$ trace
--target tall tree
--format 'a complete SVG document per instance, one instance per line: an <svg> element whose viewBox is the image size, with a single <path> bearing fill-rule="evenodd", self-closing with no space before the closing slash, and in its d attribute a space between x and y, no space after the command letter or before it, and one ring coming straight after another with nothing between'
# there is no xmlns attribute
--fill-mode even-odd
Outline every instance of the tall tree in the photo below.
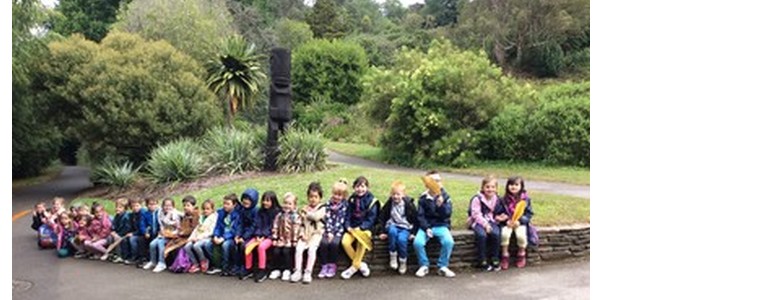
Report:
<svg viewBox="0 0 760 300"><path fill-rule="evenodd" d="M315 38L340 38L346 35L349 30L347 23L347 14L342 8L338 7L334 0L317 0L311 13L307 15L306 20L313 32Z"/></svg>
<svg viewBox="0 0 760 300"><path fill-rule="evenodd" d="M267 77L263 69L261 62L266 56L257 54L253 44L248 44L241 36L233 36L225 41L219 53L215 59L209 61L207 65L207 84L209 88L224 100L227 113L228 126L232 126L232 121L239 108L250 108L267 82Z"/></svg>
<svg viewBox="0 0 760 300"><path fill-rule="evenodd" d="M31 29L39 24L41 20L40 4L38 0L13 0L12 5L12 149L12 178L17 178L37 175L53 160L60 142L60 135L44 112L48 100L43 97L38 97L31 85L34 70L38 68L40 60L35 58L46 56L44 44L36 37L31 34Z"/></svg>
<svg viewBox="0 0 760 300"><path fill-rule="evenodd" d="M100 41L108 32L110 25L116 21L116 17L120 4L129 0L124 1L120 0L60 0L55 10L61 14L52 20L52 30L67 36L76 33L81 33L88 39L95 41Z"/></svg>
<svg viewBox="0 0 760 300"><path fill-rule="evenodd" d="M436 26L446 26L450 24L457 24L458 15L457 0L426 0L425 5L423 11L423 15L429 15L434 17L435 19Z"/></svg>
<svg viewBox="0 0 760 300"><path fill-rule="evenodd" d="M224 0L131 0L126 9L119 13L115 28L137 34L149 40L166 40L176 48L202 63L214 54L219 44L226 38L235 33L232 24L232 19Z"/></svg>

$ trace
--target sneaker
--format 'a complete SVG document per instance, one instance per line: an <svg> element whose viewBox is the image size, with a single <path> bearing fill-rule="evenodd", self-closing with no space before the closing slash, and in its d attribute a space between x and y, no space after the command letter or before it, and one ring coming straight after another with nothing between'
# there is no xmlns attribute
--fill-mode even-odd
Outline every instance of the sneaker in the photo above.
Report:
<svg viewBox="0 0 760 300"><path fill-rule="evenodd" d="M86 252L78 252L74 254L74 258L81 259L81 258L85 258L87 254Z"/></svg>
<svg viewBox="0 0 760 300"><path fill-rule="evenodd" d="M450 278L452 278L456 276L456 274L447 267L443 267L438 269L438 275L444 276Z"/></svg>
<svg viewBox="0 0 760 300"><path fill-rule="evenodd" d="M200 267L198 265L194 264L188 269L188 273L189 273L193 274L198 272L200 271Z"/></svg>
<svg viewBox="0 0 760 300"><path fill-rule="evenodd" d="M520 249L518 252L517 260L516 262L516 266L519 268L524 268L526 264L526 253L525 249Z"/></svg>
<svg viewBox="0 0 760 300"><path fill-rule="evenodd" d="M427 266L421 266L417 271L414 275L421 278L425 276L429 273L429 267Z"/></svg>
<svg viewBox="0 0 760 300"><path fill-rule="evenodd" d="M155 273L159 273L165 270L166 269L166 265L163 263L158 263L154 270L152 271Z"/></svg>
<svg viewBox="0 0 760 300"><path fill-rule="evenodd" d="M365 262L362 262L360 265L360 269L359 269L363 277L369 277L370 273L370 270L368 266Z"/></svg>
<svg viewBox="0 0 760 300"><path fill-rule="evenodd" d="M246 280L254 277L254 272L249 272L244 275L240 277L240 280Z"/></svg>
<svg viewBox="0 0 760 300"><path fill-rule="evenodd" d="M499 265L501 270L507 270L509 267L509 256L502 256L500 261L500 265Z"/></svg>
<svg viewBox="0 0 760 300"><path fill-rule="evenodd" d="M398 257L398 253L396 252L391 252L389 253L390 255L389 264L391 269L396 270L399 268L397 259Z"/></svg>
<svg viewBox="0 0 760 300"><path fill-rule="evenodd" d="M279 278L280 278L281 272L280 270L274 270L270 273L269 278L270 279L275 280Z"/></svg>
<svg viewBox="0 0 760 300"><path fill-rule="evenodd" d="M121 258L122 257L116 256L110 261L113 263L118 263L116 264L121 263L125 261Z"/></svg>
<svg viewBox="0 0 760 300"><path fill-rule="evenodd" d="M325 278L330 267L328 264L323 264L321 267L321 269L318 275L318 278L323 279L321 278Z"/></svg>
<svg viewBox="0 0 760 300"><path fill-rule="evenodd" d="M408 259L403 258L399 259L399 265L398 269L399 273L403 275L404 274L407 272L407 260Z"/></svg>
<svg viewBox="0 0 760 300"><path fill-rule="evenodd" d="M256 273L255 278L255 282L260 283L266 280L267 278L267 272L264 270L258 270Z"/></svg>
<svg viewBox="0 0 760 300"><path fill-rule="evenodd" d="M484 260L485 261L481 261L480 265L479 263L479 268L484 272L488 272L493 271L493 266L486 261Z"/></svg>
<svg viewBox="0 0 760 300"><path fill-rule="evenodd" d="M354 267L352 266L350 267L341 273L341 277L344 279L350 279L358 270Z"/></svg>
<svg viewBox="0 0 760 300"><path fill-rule="evenodd" d="M499 260L494 259L493 261L492 259L491 266L492 270L496 272L500 271L501 269Z"/></svg>
<svg viewBox="0 0 760 300"><path fill-rule="evenodd" d="M305 271L303 275L303 284L310 284L312 281L312 276L310 271Z"/></svg>
<svg viewBox="0 0 760 300"><path fill-rule="evenodd" d="M222 270L218 268L214 268L212 269L211 269L206 272L205 273L209 275L213 275L218 274L221 272L222 272Z"/></svg>
<svg viewBox="0 0 760 300"><path fill-rule="evenodd" d="M209 266L209 262L207 261L202 261L200 264L200 271L204 273L206 273L208 270Z"/></svg>
<svg viewBox="0 0 760 300"><path fill-rule="evenodd" d="M302 274L303 274L300 270L296 269L293 273L290 278L291 280L291 282L299 282L302 278Z"/></svg>
<svg viewBox="0 0 760 300"><path fill-rule="evenodd" d="M145 270L147 270L151 269L155 266L157 266L152 263L154 262L149 262L142 266L144 267L141 267Z"/></svg>
<svg viewBox="0 0 760 300"><path fill-rule="evenodd" d="M87 257L88 259L93 260L99 260L100 258L100 256L97 256L97 255L93 253L94 254L89 254Z"/></svg>
<svg viewBox="0 0 760 300"><path fill-rule="evenodd" d="M105 261L108 260L109 256L108 254L104 254L99 257L99 258L101 261Z"/></svg>
<svg viewBox="0 0 760 300"><path fill-rule="evenodd" d="M333 263L332 264L328 264L328 269L326 273L326 277L329 278L333 278L337 273L337 265Z"/></svg>
<svg viewBox="0 0 760 300"><path fill-rule="evenodd" d="M282 278L280 278L284 281L290 281L291 279L291 271L289 270L284 270L282 274Z"/></svg>
<svg viewBox="0 0 760 300"><path fill-rule="evenodd" d="M124 260L123 263L126 265L131 265L135 264L135 262L131 260L127 259L128 260Z"/></svg>

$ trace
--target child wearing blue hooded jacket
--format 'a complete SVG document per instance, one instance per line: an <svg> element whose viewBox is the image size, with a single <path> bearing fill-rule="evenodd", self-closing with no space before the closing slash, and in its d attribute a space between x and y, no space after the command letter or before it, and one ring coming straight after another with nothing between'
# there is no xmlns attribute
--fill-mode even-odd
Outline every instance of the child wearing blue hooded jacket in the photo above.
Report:
<svg viewBox="0 0 760 300"><path fill-rule="evenodd" d="M233 267L230 263L230 257L234 258L237 254L234 239L239 221L238 198L234 193L224 196L223 201L223 207L217 211L217 220L212 239L212 243L206 244L206 253L213 253L213 245L222 247L222 264L221 269L217 265L205 273L211 275L222 272L222 276L231 276Z"/></svg>
<svg viewBox="0 0 760 300"><path fill-rule="evenodd" d="M419 228L415 236L414 243L414 247L417 254L420 267L415 275L418 277L423 277L427 275L429 271L429 261L426 253L425 246L432 237L437 237L441 244L441 249L438 261L438 274L447 277L455 277L455 273L448 268L449 260L454 245L454 241L450 231L450 219L452 211L452 202L449 195L442 186L440 176L436 171L431 171L426 174L440 185L441 195L433 195L429 189L423 192L418 201L418 218Z"/></svg>
<svg viewBox="0 0 760 300"><path fill-rule="evenodd" d="M367 277L370 275L370 270L367 264L362 261L367 251L372 251L372 230L375 224L379 210L379 202L369 190L369 182L367 178L363 176L359 176L353 183L354 193L349 197L348 204L348 220L346 233L343 235L342 242L343 247L347 255L352 261L351 266L340 274L343 279L350 279L357 271L361 271L362 276ZM357 246L352 246L355 241Z"/></svg>
<svg viewBox="0 0 760 300"><path fill-rule="evenodd" d="M243 265L243 258L248 254L245 253L246 245L254 238L255 224L255 218L257 214L257 207L259 194L257 190L253 188L247 188L242 194L240 198L241 202L239 209L240 216L238 220L239 222L235 236L235 251L237 254L234 259L233 275L237 275L240 280L247 279L251 277L252 272L250 271L251 265Z"/></svg>

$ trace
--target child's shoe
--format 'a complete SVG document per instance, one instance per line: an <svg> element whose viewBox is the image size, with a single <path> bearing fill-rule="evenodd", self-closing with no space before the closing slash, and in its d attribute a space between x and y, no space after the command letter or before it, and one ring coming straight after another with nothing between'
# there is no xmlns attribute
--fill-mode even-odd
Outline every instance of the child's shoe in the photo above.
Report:
<svg viewBox="0 0 760 300"><path fill-rule="evenodd" d="M125 261L119 256L114 256L112 260L110 261L113 263L118 263L116 264L121 263Z"/></svg>
<svg viewBox="0 0 760 300"><path fill-rule="evenodd" d="M303 278L303 284L310 284L312 280L312 278L311 271L304 271Z"/></svg>
<svg viewBox="0 0 760 300"><path fill-rule="evenodd" d="M340 274L343 279L349 279L358 271L355 267L351 266Z"/></svg>
<svg viewBox="0 0 760 300"><path fill-rule="evenodd" d="M209 261L202 261L200 264L200 272L206 273L208 271L209 265Z"/></svg>
<svg viewBox="0 0 760 300"><path fill-rule="evenodd" d="M208 275L213 275L218 274L223 271L219 268L215 267L213 268L206 271L208 272L204 272Z"/></svg>
<svg viewBox="0 0 760 300"><path fill-rule="evenodd" d="M439 268L438 273L439 275L451 278L456 276L456 274L447 267L441 267L443 268Z"/></svg>
<svg viewBox="0 0 760 300"><path fill-rule="evenodd" d="M106 261L108 259L109 255L108 254L104 254L102 255L98 258L102 261Z"/></svg>
<svg viewBox="0 0 760 300"><path fill-rule="evenodd" d="M337 265L333 263L332 264L328 264L328 269L326 273L326 277L328 278L332 278L336 276L337 272Z"/></svg>
<svg viewBox="0 0 760 300"><path fill-rule="evenodd" d="M507 254L506 256L502 256L500 262L500 269L503 270L507 270L509 267L509 257Z"/></svg>
<svg viewBox="0 0 760 300"><path fill-rule="evenodd" d="M491 266L492 270L497 272L501 270L500 264L499 260L495 259L493 259L491 263Z"/></svg>
<svg viewBox="0 0 760 300"><path fill-rule="evenodd" d="M153 264L153 262L149 262L147 263L141 267L145 270L148 270L154 268L156 265Z"/></svg>
<svg viewBox="0 0 760 300"><path fill-rule="evenodd" d="M479 267L483 272L489 272L493 270L492 264L491 266L486 260L484 260L480 262Z"/></svg>
<svg viewBox="0 0 760 300"><path fill-rule="evenodd" d="M270 279L275 280L280 278L281 275L281 271L279 270L274 270L270 273L269 278Z"/></svg>
<svg viewBox="0 0 760 300"><path fill-rule="evenodd" d="M407 259L405 258L400 258L399 261L399 265L398 269L399 273L403 275L404 274L407 272Z"/></svg>
<svg viewBox="0 0 760 300"><path fill-rule="evenodd" d="M427 266L421 266L417 271L415 274L416 276L421 278L422 277L426 276L429 272L429 267Z"/></svg>
<svg viewBox="0 0 760 300"><path fill-rule="evenodd" d="M317 277L321 279L326 277L329 269L329 264L323 264L321 267L321 269Z"/></svg>
<svg viewBox="0 0 760 300"><path fill-rule="evenodd" d="M299 282L302 278L302 271L298 269L296 269L293 273L290 278L293 283Z"/></svg>
<svg viewBox="0 0 760 300"><path fill-rule="evenodd" d="M197 264L193 264L188 270L188 273L193 274L199 272L200 270L199 266Z"/></svg>
<svg viewBox="0 0 760 300"><path fill-rule="evenodd" d="M397 262L398 257L398 253L396 252L391 252L389 253L390 259L389 264L391 269L396 270L398 269L398 260Z"/></svg>
<svg viewBox="0 0 760 300"><path fill-rule="evenodd" d="M291 279L291 271L289 270L284 270L282 274L282 280L285 281L290 281Z"/></svg>
<svg viewBox="0 0 760 300"><path fill-rule="evenodd" d="M166 269L166 265L163 263L158 263L154 270L152 271L155 273L159 273L165 270Z"/></svg>
<svg viewBox="0 0 760 300"><path fill-rule="evenodd" d="M260 283L266 280L267 278L267 274L266 270L257 270L255 277L255 282Z"/></svg>
<svg viewBox="0 0 760 300"><path fill-rule="evenodd" d="M518 252L518 256L517 258L516 265L518 268L522 268L525 267L526 263L526 252L525 248L521 248Z"/></svg>
<svg viewBox="0 0 760 300"><path fill-rule="evenodd" d="M370 273L370 270L368 266L365 262L362 262L360 265L360 269L359 269L363 277L369 277Z"/></svg>

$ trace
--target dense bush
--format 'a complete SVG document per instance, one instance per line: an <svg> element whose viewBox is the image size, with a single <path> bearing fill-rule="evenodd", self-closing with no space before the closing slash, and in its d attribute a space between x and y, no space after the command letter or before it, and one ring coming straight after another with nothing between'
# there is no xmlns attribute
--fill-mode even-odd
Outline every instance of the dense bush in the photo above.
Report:
<svg viewBox="0 0 760 300"><path fill-rule="evenodd" d="M135 168L131 162L125 162L121 164L118 164L114 162L108 162L103 165L96 167L93 171L91 179L94 183L117 187L120 188L125 188L130 186L138 179L140 167Z"/></svg>
<svg viewBox="0 0 760 300"><path fill-rule="evenodd" d="M380 75L370 75L383 83L390 81L388 76L400 78L393 86L382 91L376 90L365 98L376 111L390 99L390 114L384 123L387 127L382 139L382 145L395 160L420 165L430 162L446 164L454 163L464 167L477 152L478 145L473 143L474 131L482 130L506 103L516 102L512 95L520 94L514 91L519 88L513 79L501 76L501 71L490 63L483 53L477 54L471 52L458 50L449 41L434 41L427 53L414 50L405 50L398 54L394 68L390 70L390 74ZM370 80L365 82L365 87L375 84ZM456 145L443 145L449 142ZM374 72L385 72L380 69Z"/></svg>
<svg viewBox="0 0 760 300"><path fill-rule="evenodd" d="M201 135L209 128L220 123L222 114L215 97L205 86L204 81L196 76L202 69L193 59L179 52L166 42L148 42L136 35L124 33L111 33L99 44L84 40L81 36L76 35L59 42L49 43L50 55L40 69L40 92L51 100L50 115L69 137L80 141L96 164L107 157L122 159L139 163L145 160L145 155L159 143L165 143L180 137L192 137Z"/></svg>
<svg viewBox="0 0 760 300"><path fill-rule="evenodd" d="M292 61L292 80L294 98L294 102L311 102L323 97L332 101L349 105L358 102L361 97L361 89L360 80L364 73L368 64L365 52L358 44L339 40L326 40L318 39L307 43L294 51Z"/></svg>
<svg viewBox="0 0 760 300"><path fill-rule="evenodd" d="M588 166L590 161L589 150L590 113L589 108L589 98L590 86L588 82L554 84L544 87L534 95L529 92L527 101L509 105L497 116L490 121L488 126L478 134L481 147L480 156L486 159L529 161L538 161L554 164Z"/></svg>
<svg viewBox="0 0 760 300"><path fill-rule="evenodd" d="M506 106L502 112L490 121L488 125L480 134L480 140L482 147L480 153L480 157L488 159L525 160L530 158L531 151L526 144L529 140L526 130L528 117L528 113L524 106L511 104Z"/></svg>
<svg viewBox="0 0 760 300"><path fill-rule="evenodd" d="M303 172L312 172L322 170L326 168L326 162L327 154L325 150L325 143L320 133L296 128L291 128L280 140L280 153L277 160L278 169L284 172L290 173Z"/></svg>
<svg viewBox="0 0 760 300"><path fill-rule="evenodd" d="M262 130L254 130L247 128L237 128L217 127L207 132L202 141L202 144L205 156L213 169L224 173L231 174L247 171L259 170L263 166L264 158L264 154L263 149L266 138L266 133Z"/></svg>
<svg viewBox="0 0 760 300"><path fill-rule="evenodd" d="M588 98L571 98L567 97L554 101L545 101L536 112L530 116L527 129L530 134L532 151L541 154L545 161L549 163L588 166L590 162L590 104Z"/></svg>
<svg viewBox="0 0 760 300"><path fill-rule="evenodd" d="M189 139L180 139L160 146L152 150L147 161L147 170L150 177L155 181L160 183L169 182L177 182L191 180L197 178L206 173L206 163L203 157L203 150L198 143Z"/></svg>

